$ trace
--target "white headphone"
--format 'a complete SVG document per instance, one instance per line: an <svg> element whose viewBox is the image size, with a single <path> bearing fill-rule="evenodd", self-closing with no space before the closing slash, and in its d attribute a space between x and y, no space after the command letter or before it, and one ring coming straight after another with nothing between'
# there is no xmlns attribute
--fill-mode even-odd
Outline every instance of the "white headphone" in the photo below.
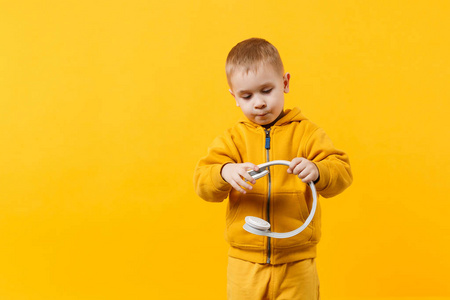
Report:
<svg viewBox="0 0 450 300"><path fill-rule="evenodd" d="M262 219L257 217L249 216L245 217L245 223L243 227L246 231L257 235L270 237L275 238L289 238L294 236L300 233L309 225L313 218L316 210L317 204L317 194L314 183L311 181L309 184L312 192L313 198L312 208L308 217L302 226L292 231L282 233L272 232L269 230L271 226L268 222ZM258 171L249 171L249 174L255 179L259 179L270 173L268 167L275 165L284 165L289 166L291 162L284 160L275 160L258 165L259 169Z"/></svg>

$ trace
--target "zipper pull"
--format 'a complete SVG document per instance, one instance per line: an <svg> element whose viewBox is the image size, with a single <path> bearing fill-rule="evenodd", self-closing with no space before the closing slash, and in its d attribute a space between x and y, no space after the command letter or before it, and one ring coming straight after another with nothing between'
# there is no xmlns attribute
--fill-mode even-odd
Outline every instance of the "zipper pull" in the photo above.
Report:
<svg viewBox="0 0 450 300"><path fill-rule="evenodd" d="M265 131L266 135L265 142L265 149L270 149L270 129L266 130Z"/></svg>

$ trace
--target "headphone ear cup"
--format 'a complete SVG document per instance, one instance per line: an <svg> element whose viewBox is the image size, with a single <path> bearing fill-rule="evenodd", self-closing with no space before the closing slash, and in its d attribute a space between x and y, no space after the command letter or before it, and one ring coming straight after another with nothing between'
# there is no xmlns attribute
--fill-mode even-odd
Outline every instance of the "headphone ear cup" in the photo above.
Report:
<svg viewBox="0 0 450 300"><path fill-rule="evenodd" d="M260 218L251 216L246 216L245 219L246 224L255 229L265 231L269 230L271 226L268 222Z"/></svg>

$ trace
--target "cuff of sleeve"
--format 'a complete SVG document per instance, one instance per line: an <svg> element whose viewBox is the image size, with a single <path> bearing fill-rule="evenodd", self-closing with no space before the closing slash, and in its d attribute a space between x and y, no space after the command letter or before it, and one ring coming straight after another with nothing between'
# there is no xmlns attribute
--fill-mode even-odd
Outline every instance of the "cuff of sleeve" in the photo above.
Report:
<svg viewBox="0 0 450 300"><path fill-rule="evenodd" d="M225 191L229 189L230 187L229 183L226 182L221 175L221 171L224 165L227 164L227 163L219 165L214 165L211 169L211 174L210 174L212 182L215 188L220 191Z"/></svg>
<svg viewBox="0 0 450 300"><path fill-rule="evenodd" d="M317 191L321 191L325 189L326 189L330 180L330 173L328 167L327 167L325 162L317 162L315 163L319 171L319 179L315 186L317 190Z"/></svg>

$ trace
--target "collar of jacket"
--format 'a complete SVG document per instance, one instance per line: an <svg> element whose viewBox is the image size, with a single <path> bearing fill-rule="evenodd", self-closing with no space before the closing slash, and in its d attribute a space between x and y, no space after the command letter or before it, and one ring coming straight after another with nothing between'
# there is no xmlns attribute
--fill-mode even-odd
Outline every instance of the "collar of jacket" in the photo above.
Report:
<svg viewBox="0 0 450 300"><path fill-rule="evenodd" d="M292 108L294 109L286 109L285 111L285 115L272 126L279 126L287 124L293 122L299 122L303 120L307 120L307 119L301 112L300 108L296 107ZM262 126L249 120L245 117L242 117L239 121L239 123L244 123L249 125L253 127L260 127Z"/></svg>

